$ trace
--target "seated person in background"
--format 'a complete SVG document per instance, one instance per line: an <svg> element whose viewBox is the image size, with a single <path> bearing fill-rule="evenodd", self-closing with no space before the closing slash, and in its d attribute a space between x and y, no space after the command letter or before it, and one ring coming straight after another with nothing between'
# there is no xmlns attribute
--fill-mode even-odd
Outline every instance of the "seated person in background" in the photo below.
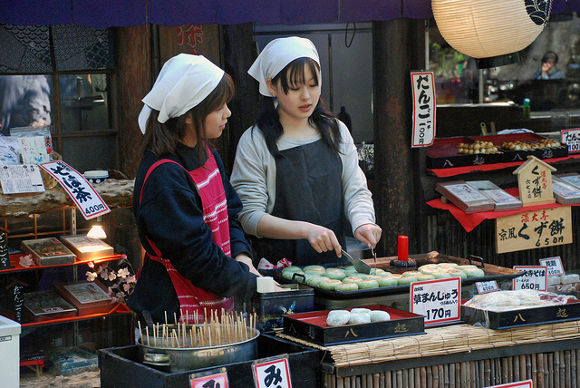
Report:
<svg viewBox="0 0 580 388"><path fill-rule="evenodd" d="M533 78L535 80L541 80L564 79L565 77L564 71L556 67L558 60L558 56L555 52L551 51L547 51L542 58L541 63L542 61L541 69L534 73Z"/></svg>

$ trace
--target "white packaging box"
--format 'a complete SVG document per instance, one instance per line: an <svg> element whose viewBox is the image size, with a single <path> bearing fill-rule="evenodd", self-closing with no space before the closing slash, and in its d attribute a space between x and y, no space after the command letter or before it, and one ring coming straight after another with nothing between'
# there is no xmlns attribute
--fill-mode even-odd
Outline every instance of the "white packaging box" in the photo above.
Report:
<svg viewBox="0 0 580 388"><path fill-rule="evenodd" d="M19 387L19 381L20 363L19 344L21 329L21 325L20 324L0 315L0 353L2 356L2 362L0 362L0 387L13 388Z"/></svg>

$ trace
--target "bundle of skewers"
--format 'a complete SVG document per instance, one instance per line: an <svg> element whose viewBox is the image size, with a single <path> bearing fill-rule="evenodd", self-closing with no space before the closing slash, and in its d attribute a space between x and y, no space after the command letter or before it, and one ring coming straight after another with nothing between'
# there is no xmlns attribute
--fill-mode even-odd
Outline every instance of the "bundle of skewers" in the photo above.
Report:
<svg viewBox="0 0 580 388"><path fill-rule="evenodd" d="M165 314L165 323L157 323L151 326L146 326L143 331L140 320L138 324L141 344L149 347L172 348L196 348L218 346L237 343L252 339L256 336L256 314L252 313L247 317L240 313L233 312L227 313L222 309L221 315L216 311L211 311L209 315L204 313L205 318L201 324L197 313L191 317L183 314L180 322L174 313L174 323L168 323L167 314Z"/></svg>

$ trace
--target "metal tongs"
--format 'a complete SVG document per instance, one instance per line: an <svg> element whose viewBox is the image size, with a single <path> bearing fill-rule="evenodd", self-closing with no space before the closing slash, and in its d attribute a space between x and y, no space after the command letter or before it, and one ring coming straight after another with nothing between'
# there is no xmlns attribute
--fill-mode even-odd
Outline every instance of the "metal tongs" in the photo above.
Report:
<svg viewBox="0 0 580 388"><path fill-rule="evenodd" d="M371 270L371 267L360 259L356 259L353 257L343 249L341 249L343 256L353 265L357 272L366 274L370 274Z"/></svg>

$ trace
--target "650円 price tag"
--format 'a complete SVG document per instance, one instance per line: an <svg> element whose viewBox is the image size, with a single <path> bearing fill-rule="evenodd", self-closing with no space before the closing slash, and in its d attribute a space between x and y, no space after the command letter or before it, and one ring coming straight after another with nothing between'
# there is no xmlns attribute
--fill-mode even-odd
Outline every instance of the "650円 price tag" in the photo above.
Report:
<svg viewBox="0 0 580 388"><path fill-rule="evenodd" d="M547 266L527 266L523 265L521 266L513 266L513 269L524 272L524 274L513 279L513 290L524 290L526 289L531 290L546 291L547 287Z"/></svg>

